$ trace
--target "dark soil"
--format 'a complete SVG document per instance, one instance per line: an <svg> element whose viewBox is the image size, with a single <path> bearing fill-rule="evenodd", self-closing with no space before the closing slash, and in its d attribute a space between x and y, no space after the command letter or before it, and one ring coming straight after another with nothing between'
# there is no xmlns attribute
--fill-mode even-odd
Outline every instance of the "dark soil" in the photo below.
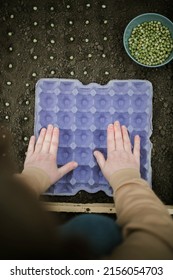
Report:
<svg viewBox="0 0 173 280"><path fill-rule="evenodd" d="M153 134L151 140L153 144L152 157L153 181L153 189L165 204L173 204L173 82L173 64L171 63L163 67L152 69L139 66L130 59L125 52L122 41L123 33L126 26L131 19L143 13L150 12L160 13L173 21L173 5L172 0L160 0L156 1L146 0L137 1L133 0L111 0L97 1L73 0L69 1L53 0L28 1L10 0L2 0L0 11L0 111L0 119L10 130L13 138L12 143L12 149L16 156L16 169L19 173L22 169L29 138L33 134L34 120L35 84L38 79L43 77L74 78L78 79L85 84L92 82L104 84L113 79L148 79L153 85L154 90L153 107ZM82 191L72 197L43 197L48 200L53 201L85 203L98 202L112 202L112 198L107 197L102 191L93 195ZM89 53L93 57L88 57ZM9 102L9 106L4 105ZM32 9L36 6L37 10ZM71 61L70 56L74 57Z"/></svg>

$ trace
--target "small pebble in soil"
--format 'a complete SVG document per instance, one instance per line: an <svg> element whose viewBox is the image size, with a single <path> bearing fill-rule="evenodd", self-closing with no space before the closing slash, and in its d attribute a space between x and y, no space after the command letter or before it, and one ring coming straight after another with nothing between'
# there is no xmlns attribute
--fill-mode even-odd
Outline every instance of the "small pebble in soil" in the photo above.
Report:
<svg viewBox="0 0 173 280"><path fill-rule="evenodd" d="M165 131L162 129L160 132L163 137L165 135Z"/></svg>
<svg viewBox="0 0 173 280"><path fill-rule="evenodd" d="M98 50L102 51L103 50L103 46L99 45L97 47Z"/></svg>
<svg viewBox="0 0 173 280"><path fill-rule="evenodd" d="M166 145L162 144L161 147L164 151L166 147Z"/></svg>
<svg viewBox="0 0 173 280"><path fill-rule="evenodd" d="M14 67L13 66L11 63L7 66L10 68Z"/></svg>
<svg viewBox="0 0 173 280"><path fill-rule="evenodd" d="M30 54L33 54L34 50L34 47L30 49Z"/></svg>
<svg viewBox="0 0 173 280"><path fill-rule="evenodd" d="M6 83L9 87L12 83L11 81L7 81Z"/></svg>

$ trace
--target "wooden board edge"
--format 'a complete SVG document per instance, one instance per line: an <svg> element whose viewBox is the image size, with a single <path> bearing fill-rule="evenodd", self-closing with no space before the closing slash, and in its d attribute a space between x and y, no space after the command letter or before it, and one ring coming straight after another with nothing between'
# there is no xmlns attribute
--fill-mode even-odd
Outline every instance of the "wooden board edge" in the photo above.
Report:
<svg viewBox="0 0 173 280"><path fill-rule="evenodd" d="M112 214L116 213L116 209L114 204L112 203L92 203L82 204L72 203L68 203L46 202L41 202L42 205L49 211L54 212L58 212L85 213L99 213ZM165 205L169 213L169 214L173 215L173 205Z"/></svg>

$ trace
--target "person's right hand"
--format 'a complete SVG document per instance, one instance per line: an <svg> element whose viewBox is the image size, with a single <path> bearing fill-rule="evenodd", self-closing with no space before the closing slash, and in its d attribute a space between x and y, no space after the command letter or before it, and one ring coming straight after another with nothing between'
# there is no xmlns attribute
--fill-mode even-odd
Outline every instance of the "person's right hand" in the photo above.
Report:
<svg viewBox="0 0 173 280"><path fill-rule="evenodd" d="M36 136L32 136L29 143L26 158L24 164L24 170L27 168L32 167L36 167L42 169L48 176L50 180L51 185L52 185L69 172L73 170L78 166L78 162L72 161L67 163L63 166L59 168L57 166L57 154L59 142L59 128L55 127L51 124L49 124L47 128L42 128L39 136L36 142ZM43 193L46 190L42 190Z"/></svg>
<svg viewBox="0 0 173 280"><path fill-rule="evenodd" d="M116 121L113 126L113 124L108 125L107 132L107 157L106 161L102 153L98 151L94 151L94 155L103 174L105 178L109 181L110 178L112 174L120 170L128 168L133 168L138 170L139 172L140 168L140 137L136 134L134 141L134 146L133 153L131 149L131 144L127 129L125 126L120 127L120 125L118 121Z"/></svg>

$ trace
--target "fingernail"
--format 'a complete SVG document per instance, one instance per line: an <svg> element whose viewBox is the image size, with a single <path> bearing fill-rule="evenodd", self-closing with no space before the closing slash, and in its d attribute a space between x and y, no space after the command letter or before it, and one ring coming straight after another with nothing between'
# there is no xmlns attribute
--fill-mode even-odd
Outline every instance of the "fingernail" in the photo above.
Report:
<svg viewBox="0 0 173 280"><path fill-rule="evenodd" d="M78 165L78 163L76 162L73 163L74 168L76 168Z"/></svg>
<svg viewBox="0 0 173 280"><path fill-rule="evenodd" d="M114 125L115 124L117 126L121 125L120 124L119 121L115 121Z"/></svg>
<svg viewBox="0 0 173 280"><path fill-rule="evenodd" d="M109 124L108 127L108 129L112 129L113 128L113 124Z"/></svg>

